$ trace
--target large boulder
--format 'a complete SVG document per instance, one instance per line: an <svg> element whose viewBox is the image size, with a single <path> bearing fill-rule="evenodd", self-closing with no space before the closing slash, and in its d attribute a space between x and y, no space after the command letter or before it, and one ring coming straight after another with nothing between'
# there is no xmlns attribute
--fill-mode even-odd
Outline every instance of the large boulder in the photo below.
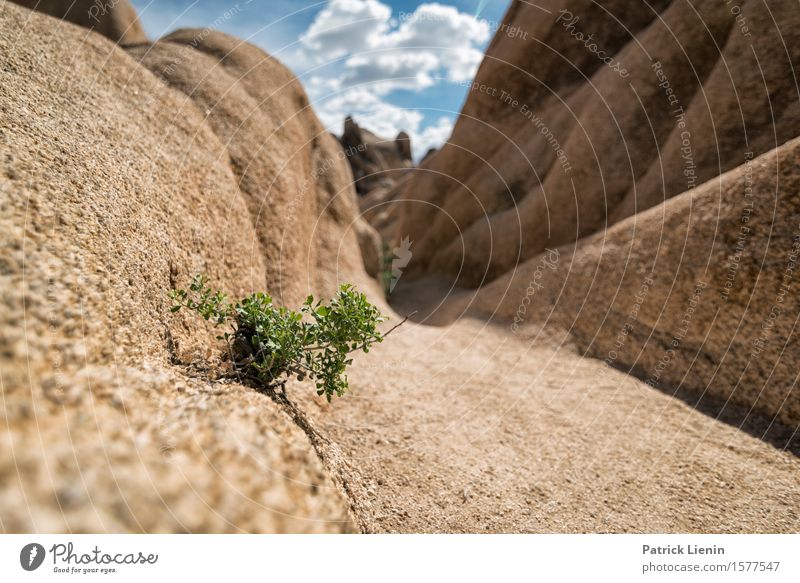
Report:
<svg viewBox="0 0 800 583"><path fill-rule="evenodd" d="M200 111L217 137L225 146L231 167L256 235L253 251L265 258L266 287L286 304L300 304L308 293L331 296L343 279L361 288L376 290L377 283L365 274L357 237L361 228L351 175L344 154L336 141L319 122L300 83L286 67L256 47L224 33L202 29L178 30L155 43L132 47L127 51L169 85L185 94L181 110Z"/></svg>
<svg viewBox="0 0 800 583"><path fill-rule="evenodd" d="M136 11L128 0L10 0L17 4L81 26L93 30L118 44L125 45L147 42L147 37L141 24Z"/></svg>
<svg viewBox="0 0 800 583"><path fill-rule="evenodd" d="M800 392L797 387L797 361L800 356L800 337L797 328L800 311L800 173L800 139L796 139L663 204L629 218L609 229L571 245L545 251L479 291L472 308L505 320L511 331L537 341L557 330L559 340L574 342L580 351L637 376L650 385L693 400L709 397L716 416L738 405L747 417L752 413L766 415L770 424L777 422L794 429L800 424Z"/></svg>
<svg viewBox="0 0 800 583"><path fill-rule="evenodd" d="M405 276L442 275L474 288L495 278L548 247L570 243L698 185L800 134L800 110L794 72L800 62L800 13L794 0L778 0L767 7L759 0L747 0L739 5L711 0L697 0L689 10L684 2L631 3L626 1L552 0L537 5L514 0L477 74L450 141L403 185L404 202L395 205L400 219L395 236L414 240L415 256Z"/></svg>
<svg viewBox="0 0 800 583"><path fill-rule="evenodd" d="M5 531L267 531L336 532L354 529L336 447L320 443L309 425L300 425L273 399L233 382L213 381L198 368L217 352L216 332L186 313L171 314L167 292L201 271L230 295L265 289L289 303L309 292L330 293L339 278L367 283L353 229L355 198L347 165L308 107L303 93L285 69L256 48L222 35L209 35L194 48L184 49L192 32L179 33L134 58L106 39L6 2L0 8L0 218L0 371L4 412L0 426L0 521ZM177 63L173 72L153 74L136 61Z"/></svg>

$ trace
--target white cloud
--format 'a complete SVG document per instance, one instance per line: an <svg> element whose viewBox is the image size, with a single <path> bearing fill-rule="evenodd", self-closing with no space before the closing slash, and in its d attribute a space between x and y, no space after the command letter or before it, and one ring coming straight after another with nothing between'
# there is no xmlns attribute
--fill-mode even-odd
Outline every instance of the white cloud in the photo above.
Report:
<svg viewBox="0 0 800 583"><path fill-rule="evenodd" d="M341 135L344 119L351 114L356 122L379 136L386 138L393 138L401 131L407 132L411 138L414 160L420 160L431 147L438 147L446 141L452 131L453 121L446 117L441 117L436 124L421 129L424 118L423 113L415 109L402 108L391 104L364 87L356 87L318 101L316 111L324 125L331 131ZM328 86L328 83L312 84L312 87L323 88Z"/></svg>
<svg viewBox="0 0 800 583"><path fill-rule="evenodd" d="M412 137L412 147L417 151L414 137L423 120L423 114L417 110L397 107L386 102L372 92L364 88L352 88L322 101L316 109L318 115L325 126L336 134L341 134L344 118L351 114L357 122L381 137L393 138L402 130L408 132Z"/></svg>
<svg viewBox="0 0 800 583"><path fill-rule="evenodd" d="M424 52L414 52L398 53L391 53L367 55L361 54L355 55L349 58L346 63L347 72L344 79L349 85L371 84L371 90L378 94L385 94L396 89L422 90L435 84L434 76L439 68L439 61L434 55Z"/></svg>
<svg viewBox="0 0 800 583"><path fill-rule="evenodd" d="M415 157L419 158L431 147L437 147L447 139L452 129L452 120L443 117L421 131L424 117L420 111L398 107L386 101L391 92L398 89L422 91L444 81L463 82L472 79L483 56L480 48L490 37L489 24L453 7L436 3L420 4L412 14L400 13L393 18L390 7L376 0L331 0L301 36L301 50L291 61L316 64L307 85L318 114L330 130L340 134L344 116L353 115L357 122L381 136L393 137L402 129L411 135Z"/></svg>
<svg viewBox="0 0 800 583"><path fill-rule="evenodd" d="M375 0L331 0L325 8L318 14L305 33L299 38L307 51L317 57L317 61L321 62L337 58L343 55L360 51L377 45L388 30L391 13L390 7Z"/></svg>
<svg viewBox="0 0 800 583"><path fill-rule="evenodd" d="M453 54L449 63L448 72L448 80L454 82L458 83L470 81L474 78L478 67L483 59L483 52L477 49L472 48L468 48Z"/></svg>
<svg viewBox="0 0 800 583"><path fill-rule="evenodd" d="M390 7L375 0L331 0L315 19L301 38L303 58L322 63L347 56L344 67L344 79L352 84L382 81L378 86L384 93L396 88L411 89L423 89L432 85L434 76L440 75L452 81L463 81L472 78L482 58L482 52L476 48L490 38L489 24L468 14L459 12L455 7L435 3L419 5L413 13L400 15L400 20L392 19Z"/></svg>
<svg viewBox="0 0 800 583"><path fill-rule="evenodd" d="M400 108L389 104L374 94L362 88L353 88L324 101L324 105L317 112L321 120L327 127L340 134L342 130L342 125L346 116L353 114L357 122L378 135L389 138L393 137L403 129L407 127L414 131L419 127L423 117L418 110Z"/></svg>
<svg viewBox="0 0 800 583"><path fill-rule="evenodd" d="M449 137L453 129L453 120L446 117L441 117L435 125L432 125L417 133L413 143L415 159L420 159L427 153L430 148L439 148Z"/></svg>
<svg viewBox="0 0 800 583"><path fill-rule="evenodd" d="M387 46L402 47L415 47L438 46L458 48L471 46L472 44L485 42L489 36L489 25L486 21L478 19L471 15L459 12L455 7L434 3L429 4L421 4L414 12L403 19L397 30L391 32L378 39Z"/></svg>
<svg viewBox="0 0 800 583"><path fill-rule="evenodd" d="M414 159L418 161L432 148L438 148L449 138L453 128L453 119L441 116L436 123L423 128L424 116L421 111L392 105L365 87L356 87L323 97L317 91L327 92L338 84L321 81L308 87L313 100L316 93L316 112L323 124L333 133L341 136L344 120L349 114L359 125L384 138L393 138L403 130L411 137L411 146Z"/></svg>

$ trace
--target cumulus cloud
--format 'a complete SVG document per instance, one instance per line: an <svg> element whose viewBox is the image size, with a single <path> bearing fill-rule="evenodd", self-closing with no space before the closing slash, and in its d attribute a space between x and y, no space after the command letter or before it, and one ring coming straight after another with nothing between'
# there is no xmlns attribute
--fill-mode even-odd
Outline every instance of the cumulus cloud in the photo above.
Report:
<svg viewBox="0 0 800 583"><path fill-rule="evenodd" d="M343 55L360 51L375 46L388 31L392 8L375 0L331 0L325 8L320 12L300 39L307 52L313 54L319 62L337 58Z"/></svg>
<svg viewBox="0 0 800 583"><path fill-rule="evenodd" d="M396 90L422 91L442 82L463 82L472 79L483 55L480 48L490 37L490 28L487 22L440 3L421 4L411 13L399 13L393 17L391 8L377 0L331 0L300 37L301 53L296 60L317 64L306 83L319 115L331 131L340 132L342 121L346 115L353 115L358 122L378 134L391 138L403 129L411 135L415 156L420 157L431 147L436 147L446 140L452 128L452 121L445 117L425 126L422 112L391 105L391 93Z"/></svg>
<svg viewBox="0 0 800 583"><path fill-rule="evenodd" d="M380 41L388 45L398 47L413 47L440 46L457 48L470 46L474 43L480 43L489 39L489 25L486 21L478 19L471 15L459 12L455 7L434 3L430 4L421 4L411 15L402 15L402 19L397 29L381 37Z"/></svg>
<svg viewBox="0 0 800 583"><path fill-rule="evenodd" d="M353 88L324 101L324 106L317 111L322 122L329 128L337 133L341 133L343 121L347 115L354 114L356 121L378 135L390 138L395 136L402 128L410 128L406 131L417 131L423 119L422 113L416 110L397 107L387 103L371 92L362 88Z"/></svg>
<svg viewBox="0 0 800 583"><path fill-rule="evenodd" d="M453 119L442 116L434 123L423 128L424 115L420 110L397 107L364 88L352 88L318 102L317 113L324 125L334 133L341 134L344 119L349 115L353 116L356 122L381 137L393 138L401 131L407 132L412 140L412 154L416 160L420 160L430 148L439 148L449 137L453 128Z"/></svg>
<svg viewBox="0 0 800 583"><path fill-rule="evenodd" d="M439 148L449 137L453 129L453 121L451 118L441 117L436 124L429 126L423 130L416 133L415 156L419 159L432 148Z"/></svg>
<svg viewBox="0 0 800 583"><path fill-rule="evenodd" d="M439 66L438 60L433 54L422 52L399 53L366 55L360 54L350 57L346 63L347 70L344 79L349 85L359 85L370 84L373 92L380 94L384 94L396 89L422 90L435 84L434 75Z"/></svg>
<svg viewBox="0 0 800 583"><path fill-rule="evenodd" d="M482 52L476 47L487 41L490 34L489 23L458 11L455 7L434 3L421 5L411 14L400 13L399 19L393 19L390 7L375 0L331 0L315 19L301 38L304 55L320 63L350 55L345 62L344 80L354 84L380 81L379 90L386 92L396 88L424 89L433 84L433 78L440 75L457 82L472 78L482 58Z"/></svg>

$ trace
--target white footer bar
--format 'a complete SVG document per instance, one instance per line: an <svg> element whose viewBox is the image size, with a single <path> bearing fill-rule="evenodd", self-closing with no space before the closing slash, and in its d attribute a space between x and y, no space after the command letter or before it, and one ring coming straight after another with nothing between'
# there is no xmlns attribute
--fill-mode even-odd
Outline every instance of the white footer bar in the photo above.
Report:
<svg viewBox="0 0 800 583"><path fill-rule="evenodd" d="M399 535L353 536L237 535L4 535L0 537L0 581L85 581L131 582L181 581L180 577L243 582L252 580L300 583L444 581L717 581L800 582L800 535Z"/></svg>

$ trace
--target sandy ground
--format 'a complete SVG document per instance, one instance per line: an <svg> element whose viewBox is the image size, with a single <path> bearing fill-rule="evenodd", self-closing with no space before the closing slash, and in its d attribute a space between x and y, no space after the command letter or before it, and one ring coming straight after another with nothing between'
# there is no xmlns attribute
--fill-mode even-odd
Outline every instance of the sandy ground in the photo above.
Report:
<svg viewBox="0 0 800 583"><path fill-rule="evenodd" d="M793 532L800 531L800 466L796 439L787 445L787 429L773 426L765 439L758 438L768 426L752 420L740 429L733 414L726 422L616 370L547 339L515 336L506 328L466 319L441 327L406 324L369 355L359 355L351 373L352 394L324 408L301 396L321 433L330 437L343 451L369 499L369 510L362 509L359 520L370 530L396 532ZM290 397L295 398L301 387L291 387Z"/></svg>

